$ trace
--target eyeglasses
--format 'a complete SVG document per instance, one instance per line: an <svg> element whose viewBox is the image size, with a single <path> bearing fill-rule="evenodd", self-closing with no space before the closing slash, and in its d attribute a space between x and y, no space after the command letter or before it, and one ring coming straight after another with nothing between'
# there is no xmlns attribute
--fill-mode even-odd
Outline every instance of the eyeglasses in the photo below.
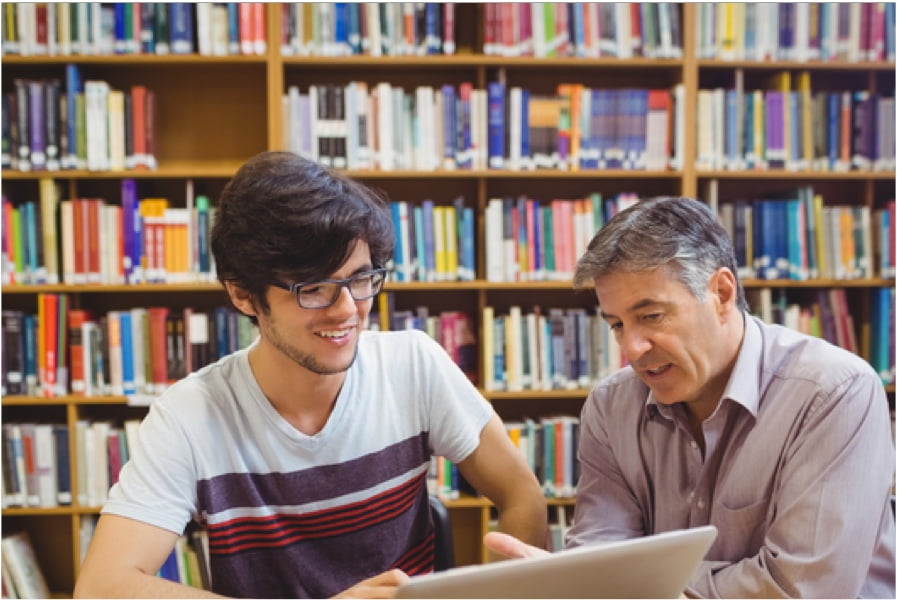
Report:
<svg viewBox="0 0 897 600"><path fill-rule="evenodd" d="M337 300L343 287L347 287L353 299L357 301L367 300L379 293L382 287L387 269L383 268L379 268L359 273L345 279L324 280L315 282L287 284L280 282L271 282L272 286L289 291L295 295L299 306L308 309L315 309L326 308L334 304Z"/></svg>

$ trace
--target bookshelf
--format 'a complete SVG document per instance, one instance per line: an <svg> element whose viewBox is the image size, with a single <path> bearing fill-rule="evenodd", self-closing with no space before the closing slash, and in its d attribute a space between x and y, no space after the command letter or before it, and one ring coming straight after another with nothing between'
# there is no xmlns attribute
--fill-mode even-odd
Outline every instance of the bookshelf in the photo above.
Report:
<svg viewBox="0 0 897 600"><path fill-rule="evenodd" d="M50 177L60 186L62 198L97 197L118 203L122 178L134 179L141 198L166 197L172 206L186 207L190 193L215 199L242 161L261 151L290 148L284 131L288 118L282 99L291 85L305 92L312 85L386 82L406 89L467 83L483 91L491 81L503 81L507 89L518 85L541 95L554 94L559 83L577 82L594 89L645 87L681 90L681 160L677 167L649 171L618 168L532 171L481 168L425 171L403 168L393 170L349 169L347 174L385 191L392 200L418 205L426 198L446 207L461 195L474 210L475 274L473 281L389 281L386 287L396 310L463 311L472 316L478 338L485 307L506 315L511 307L594 308L594 298L586 292L571 292L569 281L487 281L485 212L490 199L525 195L547 201L556 198L583 198L598 191L606 198L625 193L711 197L720 206L809 185L829 204L848 204L878 211L894 198L894 170L825 172L806 169L753 171L698 167L699 91L719 87L765 88L768 78L781 73L810 73L813 90L871 90L894 96L896 64L892 61L755 60L710 58L699 52L702 13L696 4L677 5L683 49L679 58L555 57L539 58L486 54L488 9L485 4L456 4L455 22L475 25L456 29L457 51L452 55L412 56L302 56L283 54L276 32L282 32L284 15L278 3L262 8L268 43L263 54L225 56L132 54L120 55L21 56L5 52L3 93L12 92L15 78L65 80L66 64L76 63L83 79L99 78L122 90L141 84L157 93L156 170L94 171L83 169L46 172L3 170L3 195L14 204L37 198L40 178ZM68 294L71 308L88 308L98 313L153 305L207 309L226 304L225 294L215 282L184 283L3 285L4 308L36 313L39 293ZM80 505L76 500L71 506L3 508L3 528L28 530L53 593L70 595L80 564L82 517L96 515L99 507ZM843 288L853 317L859 355L869 358L876 328L888 326L872 322L872 296L877 290L893 287L894 278L875 273L858 279L814 278L806 281L745 279L748 294L774 293L790 302L811 301L815 292ZM129 405L123 395L81 397L65 394L57 397L3 396L2 422L48 422L73 428L78 420L107 419L118 422L143 416L146 407ZM579 387L561 390L483 391L506 422L535 416L577 415L589 390ZM462 497L449 503L458 565L487 560L481 541L492 515L490 504L480 498ZM550 498L550 510L571 508L572 498ZM75 436L70 435L69 455L75 457ZM75 459L71 458L72 481L76 486ZM477 351L479 373L486 359ZM893 407L894 385L887 386Z"/></svg>

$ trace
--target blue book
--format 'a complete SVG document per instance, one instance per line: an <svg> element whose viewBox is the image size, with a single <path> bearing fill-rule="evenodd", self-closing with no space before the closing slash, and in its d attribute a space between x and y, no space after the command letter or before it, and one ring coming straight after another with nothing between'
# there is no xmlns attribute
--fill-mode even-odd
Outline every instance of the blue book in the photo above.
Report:
<svg viewBox="0 0 897 600"><path fill-rule="evenodd" d="M448 169L454 169L456 164L457 118L457 108L456 93L454 87L448 84L442 86L443 104L443 125L444 129L443 168Z"/></svg>
<svg viewBox="0 0 897 600"><path fill-rule="evenodd" d="M744 105L743 125L742 128L744 140L741 151L745 161L746 168L750 170L757 166L758 158L754 150L755 142L755 134L753 125L754 113L755 109L754 102L754 95L751 93L745 93L743 97Z"/></svg>
<svg viewBox="0 0 897 600"><path fill-rule="evenodd" d="M69 445L69 431L67 425L55 424L52 429L55 441L57 486L57 503L61 505L71 505L72 499Z"/></svg>
<svg viewBox="0 0 897 600"><path fill-rule="evenodd" d="M403 245L403 239L401 233L401 222L399 202L390 202L390 210L395 236L395 244L393 256L393 273L395 280L401 282L406 280L406 276L405 269L403 268L405 252Z"/></svg>
<svg viewBox="0 0 897 600"><path fill-rule="evenodd" d="M434 233L433 229L434 225L433 215L434 202L428 199L422 202L423 237L425 246L423 255L425 278L426 281L434 281L436 270L435 260Z"/></svg>
<svg viewBox="0 0 897 600"><path fill-rule="evenodd" d="M239 11L239 3L235 2L227 2L227 38L228 42L227 49L229 55L239 55L241 51L240 46Z"/></svg>
<svg viewBox="0 0 897 600"><path fill-rule="evenodd" d="M123 392L125 396L132 396L136 394L135 377L133 328L131 314L128 310L116 312L119 320L120 338L122 361L122 378Z"/></svg>
<svg viewBox="0 0 897 600"><path fill-rule="evenodd" d="M505 87L503 83L494 81L487 84L488 141L488 166L492 169L503 169L505 153Z"/></svg>
<svg viewBox="0 0 897 600"><path fill-rule="evenodd" d="M156 3L152 2L139 3L141 22L140 39L139 41L141 53L150 54L155 54L155 39L154 32ZM165 9L163 5L161 9Z"/></svg>
<svg viewBox="0 0 897 600"><path fill-rule="evenodd" d="M169 40L170 50L172 54L190 54L194 52L193 15L192 17L193 5L183 2L173 2L168 5L169 11Z"/></svg>
<svg viewBox="0 0 897 600"><path fill-rule="evenodd" d="M45 283L37 281L37 274L39 269L38 258L38 245L42 233L38 230L36 212L36 203L32 201L28 201L22 207L24 211L22 226L22 230L23 238L26 243L25 252L25 257L27 261L25 268L28 279L31 283Z"/></svg>
<svg viewBox="0 0 897 600"><path fill-rule="evenodd" d="M76 99L77 95L83 93L82 82L79 69L77 65L70 63L66 65L66 113L67 117L66 124L68 144L67 152L63 159L63 168L68 169L77 169L80 161L77 155L76 137L76 124L77 120ZM85 162L87 157L82 157Z"/></svg>
<svg viewBox="0 0 897 600"><path fill-rule="evenodd" d="M337 55L344 55L351 54L351 49L349 41L349 17L348 4L345 2L335 2L333 5L334 29L334 46L337 51Z"/></svg>
<svg viewBox="0 0 897 600"><path fill-rule="evenodd" d="M522 95L521 110L521 153L522 165L524 169L529 169L533 168L533 164L530 147L529 112L530 91L526 88L522 88L521 97Z"/></svg>
<svg viewBox="0 0 897 600"><path fill-rule="evenodd" d="M348 21L348 32L347 36L350 55L358 55L362 54L361 22L360 11L364 9L361 3L344 3Z"/></svg>
<svg viewBox="0 0 897 600"><path fill-rule="evenodd" d="M738 161L738 157L739 151L738 146L740 141L735 134L737 121L737 107L738 101L736 89L727 89L725 92L725 112L726 110L724 133L725 145L726 165L730 170L734 168Z"/></svg>
<svg viewBox="0 0 897 600"><path fill-rule="evenodd" d="M425 40L426 54L430 55L439 54L441 50L441 41L438 29L438 20L441 19L440 9L440 5L432 2L425 3Z"/></svg>
<svg viewBox="0 0 897 600"><path fill-rule="evenodd" d="M788 266L786 278L793 280L802 280L806 279L805 270L802 258L801 245L801 239L805 233L805 229L800 226L800 218L801 204L799 200L795 199L782 200L784 204L786 215L786 232L787 258Z"/></svg>
<svg viewBox="0 0 897 600"><path fill-rule="evenodd" d="M459 280L473 281L476 277L476 270L474 244L475 235L474 214L472 207L463 206L463 198L461 198L456 211L459 221L458 233L461 243L460 250L459 263L462 268L459 271Z"/></svg>
<svg viewBox="0 0 897 600"><path fill-rule="evenodd" d="M828 151L829 171L834 170L838 161L840 150L840 129L839 125L840 101L840 94L837 92L828 92L828 108L827 113L828 133L827 137L828 143Z"/></svg>
<svg viewBox="0 0 897 600"><path fill-rule="evenodd" d="M178 565L177 549L175 548L168 556L163 564L160 568L157 574L160 577L175 582L180 583L180 579Z"/></svg>
<svg viewBox="0 0 897 600"><path fill-rule="evenodd" d="M23 345L24 367L25 394L29 395L37 395L38 378L37 371L37 319L36 315L26 314L23 317Z"/></svg>
<svg viewBox="0 0 897 600"><path fill-rule="evenodd" d="M224 307L216 307L213 312L215 339L214 348L216 360L221 359L229 353L228 347L227 316L228 309Z"/></svg>
<svg viewBox="0 0 897 600"><path fill-rule="evenodd" d="M494 364L493 371L497 390L505 390L507 382L507 376L505 368L505 316L500 316L496 315L493 322L494 338L493 348L494 348L493 356Z"/></svg>
<svg viewBox="0 0 897 600"><path fill-rule="evenodd" d="M198 267L200 276L211 276L210 245L210 234L209 199L206 195L201 195L196 198L197 224L197 235Z"/></svg>
<svg viewBox="0 0 897 600"><path fill-rule="evenodd" d="M423 210L422 206L415 206L412 210L412 218L414 234L415 251L417 260L415 261L416 269L413 278L419 281L426 281L427 266L426 265L426 249Z"/></svg>
<svg viewBox="0 0 897 600"><path fill-rule="evenodd" d="M895 59L895 28L893 25L897 16L895 13L895 4L892 2L888 2L883 5L885 10L884 23L886 24L884 28L885 38L885 60L892 63Z"/></svg>
<svg viewBox="0 0 897 600"><path fill-rule="evenodd" d="M127 50L127 43L125 30L126 24L126 6L124 2L117 2L113 4L114 18L114 41L113 50L115 54L124 54Z"/></svg>

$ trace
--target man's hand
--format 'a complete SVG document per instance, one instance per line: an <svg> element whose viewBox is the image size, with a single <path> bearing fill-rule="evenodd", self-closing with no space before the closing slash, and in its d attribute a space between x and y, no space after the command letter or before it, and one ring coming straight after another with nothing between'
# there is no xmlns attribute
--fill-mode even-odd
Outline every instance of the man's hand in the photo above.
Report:
<svg viewBox="0 0 897 600"><path fill-rule="evenodd" d="M359 598L384 599L393 598L397 587L401 584L409 580L409 576L399 569L393 569L362 581L334 597L335 598Z"/></svg>
<svg viewBox="0 0 897 600"><path fill-rule="evenodd" d="M484 545L493 552L501 556L508 558L530 558L549 554L549 552L541 548L527 544L512 536L501 532L488 532L484 538Z"/></svg>

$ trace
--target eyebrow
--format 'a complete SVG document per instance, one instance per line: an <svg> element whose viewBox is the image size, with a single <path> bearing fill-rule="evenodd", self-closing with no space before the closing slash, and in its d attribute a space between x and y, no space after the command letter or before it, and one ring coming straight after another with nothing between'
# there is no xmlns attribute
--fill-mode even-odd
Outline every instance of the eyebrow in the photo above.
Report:
<svg viewBox="0 0 897 600"><path fill-rule="evenodd" d="M632 312L652 305L663 304L663 302L650 298L646 298L636 302L636 303L626 309L625 312ZM598 312L604 320L608 320L612 318L618 318L617 316L605 312L602 310Z"/></svg>

